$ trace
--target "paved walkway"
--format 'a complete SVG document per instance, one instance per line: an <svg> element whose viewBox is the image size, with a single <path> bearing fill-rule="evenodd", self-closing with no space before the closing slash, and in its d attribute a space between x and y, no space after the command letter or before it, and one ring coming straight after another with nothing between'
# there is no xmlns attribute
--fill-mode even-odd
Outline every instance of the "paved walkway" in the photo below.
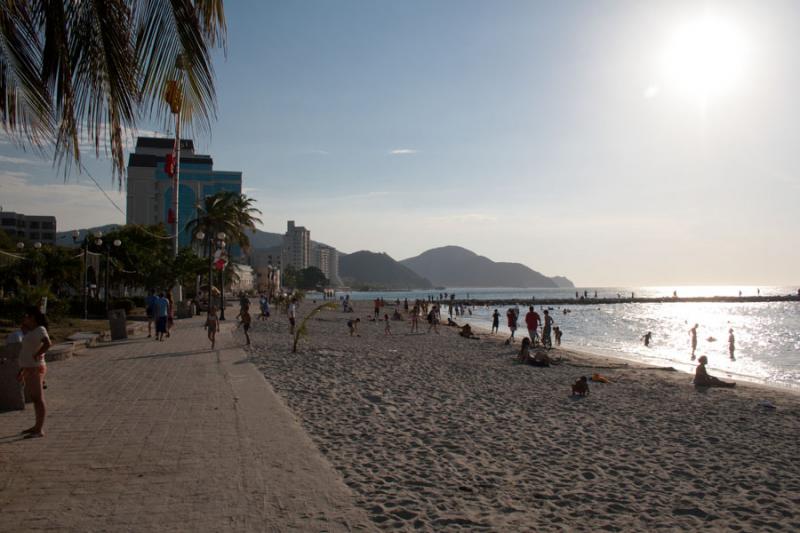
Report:
<svg viewBox="0 0 800 533"><path fill-rule="evenodd" d="M33 410L0 413L0 531L60 530L71 531L367 531L373 529L365 515L355 507L351 492L321 455L285 405L234 342L228 322L219 336L217 351L210 350L200 319L180 321L176 331L164 343L141 337L97 347L73 359L49 364L47 397L49 410L45 439L21 440L17 433L32 424Z"/></svg>

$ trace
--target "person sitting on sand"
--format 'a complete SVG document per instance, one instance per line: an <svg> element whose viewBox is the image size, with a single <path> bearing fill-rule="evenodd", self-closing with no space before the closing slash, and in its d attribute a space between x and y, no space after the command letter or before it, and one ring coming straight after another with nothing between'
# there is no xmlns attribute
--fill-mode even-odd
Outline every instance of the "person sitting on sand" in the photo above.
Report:
<svg viewBox="0 0 800 533"><path fill-rule="evenodd" d="M397 321L403 321L404 319L402 315L396 307L393 313L392 320Z"/></svg>
<svg viewBox="0 0 800 533"><path fill-rule="evenodd" d="M465 338L470 339L479 339L479 337L473 334L470 324L466 324L460 328L460 330L459 335Z"/></svg>
<svg viewBox="0 0 800 533"><path fill-rule="evenodd" d="M520 363L527 363L530 358L530 348L531 342L530 338L526 337L522 339L521 346L516 361Z"/></svg>
<svg viewBox="0 0 800 533"><path fill-rule="evenodd" d="M460 327L452 318L448 317L447 320L447 326L450 327Z"/></svg>
<svg viewBox="0 0 800 533"><path fill-rule="evenodd" d="M589 395L588 381L586 377L582 375L572 386L572 395L583 396Z"/></svg>
<svg viewBox="0 0 800 533"><path fill-rule="evenodd" d="M355 335L359 337L361 337L360 336L357 331L358 325L360 322L360 318L355 318L357 319L352 319L347 321L347 325L349 330L350 336L354 336Z"/></svg>
<svg viewBox="0 0 800 533"><path fill-rule="evenodd" d="M730 388L735 387L736 384L732 382L726 382L709 375L705 367L708 362L707 356L700 356L698 360L698 365L696 369L695 377L693 382L695 386L702 387L719 387Z"/></svg>

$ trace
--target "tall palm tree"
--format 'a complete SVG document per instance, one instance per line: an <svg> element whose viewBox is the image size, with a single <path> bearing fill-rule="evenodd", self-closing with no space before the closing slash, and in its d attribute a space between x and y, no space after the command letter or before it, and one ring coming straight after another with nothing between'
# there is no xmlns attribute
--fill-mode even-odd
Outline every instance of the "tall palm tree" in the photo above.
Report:
<svg viewBox="0 0 800 533"><path fill-rule="evenodd" d="M88 139L99 156L101 143L111 152L115 179L123 174L126 131L133 130L139 117L145 115L169 121L170 109L163 97L169 81L175 81L182 95L181 119L183 127L208 129L215 114L215 90L210 48L225 45L226 27L222 0L0 0L0 120L5 131L22 144L45 148L52 146L56 161L80 161L80 140Z"/></svg>

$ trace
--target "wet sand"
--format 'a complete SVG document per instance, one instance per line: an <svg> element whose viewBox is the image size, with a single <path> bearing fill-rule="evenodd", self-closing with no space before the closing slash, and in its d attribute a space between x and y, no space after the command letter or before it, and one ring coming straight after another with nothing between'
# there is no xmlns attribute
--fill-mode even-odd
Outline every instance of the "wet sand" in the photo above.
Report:
<svg viewBox="0 0 800 533"><path fill-rule="evenodd" d="M519 345L505 346L499 338L481 334L481 340L461 339L453 328L441 327L441 334L409 334L409 322L391 322L393 336L384 336L384 324L365 321L372 305L358 302L355 315L325 310L313 320L297 354L292 354L287 318L276 312L268 322L254 321L252 359L294 412L322 452L341 474L378 529L438 531L622 531L669 530L800 531L800 462L797 458L800 429L800 398L792 392L744 384L732 389L695 390L688 374L649 369L564 349L551 352L569 359L559 366L541 369L513 362ZM579 376L597 372L613 380L611 384L592 383L589 397L570 397L570 384ZM361 316L360 337L349 337L345 321ZM314 306L309 301L301 306L299 317ZM776 408L762 406L765 399Z"/></svg>

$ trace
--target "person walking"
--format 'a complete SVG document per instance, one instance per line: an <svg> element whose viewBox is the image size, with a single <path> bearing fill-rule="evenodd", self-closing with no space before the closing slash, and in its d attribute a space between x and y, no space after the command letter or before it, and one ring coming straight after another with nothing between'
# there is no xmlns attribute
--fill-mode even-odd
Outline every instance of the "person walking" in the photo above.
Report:
<svg viewBox="0 0 800 533"><path fill-rule="evenodd" d="M216 307L212 305L209 309L205 326L206 326L207 330L208 338L211 343L212 351L215 347L215 341L216 333L219 332L219 319L218 319Z"/></svg>
<svg viewBox="0 0 800 533"><path fill-rule="evenodd" d="M697 345L697 329L700 325L696 323L689 331L691 346L692 349L691 354L691 360L695 360L696 356L695 354Z"/></svg>
<svg viewBox="0 0 800 533"><path fill-rule="evenodd" d="M500 315L499 310L495 309L492 315L492 328L491 333L494 334L494 333L498 333L499 329L499 325Z"/></svg>
<svg viewBox="0 0 800 533"><path fill-rule="evenodd" d="M43 427L46 414L46 406L44 394L44 381L47 369L44 355L52 344L47 331L48 322L45 316L37 307L30 307L26 311L22 321L22 328L25 333L21 343L19 356L20 374L26 393L34 405L35 415L35 425L22 432L26 438L35 438L44 437Z"/></svg>
<svg viewBox="0 0 800 533"><path fill-rule="evenodd" d="M167 326L167 337L170 337L171 333L171 330L174 326L174 303L171 291L167 291L166 298L168 303Z"/></svg>
<svg viewBox="0 0 800 533"><path fill-rule="evenodd" d="M145 308L147 319L148 334L147 336L148 338L152 337L152 327L154 322L155 310L155 306L158 298L155 293L156 290L150 289L149 293L145 301Z"/></svg>
<svg viewBox="0 0 800 533"><path fill-rule="evenodd" d="M515 310L511 307L507 312L507 325L511 332L510 336L507 342L510 344L513 344L517 327L517 316Z"/></svg>
<svg viewBox="0 0 800 533"><path fill-rule="evenodd" d="M241 309L237 317L240 321L239 325L236 328L240 327L243 329L246 340L246 346L250 346L250 341L249 332L251 324L251 316L249 313L249 305L244 305Z"/></svg>
<svg viewBox="0 0 800 533"><path fill-rule="evenodd" d="M156 336L155 340L159 341L163 341L164 335L168 336L167 323L168 325L169 301L164 296L164 292L158 294L159 295L155 305L156 331Z"/></svg>
<svg viewBox="0 0 800 533"><path fill-rule="evenodd" d="M535 312L534 307L529 305L529 310L526 315L525 320L529 335L530 340L532 346L536 346L539 337L538 334L538 327L541 319L539 314Z"/></svg>

